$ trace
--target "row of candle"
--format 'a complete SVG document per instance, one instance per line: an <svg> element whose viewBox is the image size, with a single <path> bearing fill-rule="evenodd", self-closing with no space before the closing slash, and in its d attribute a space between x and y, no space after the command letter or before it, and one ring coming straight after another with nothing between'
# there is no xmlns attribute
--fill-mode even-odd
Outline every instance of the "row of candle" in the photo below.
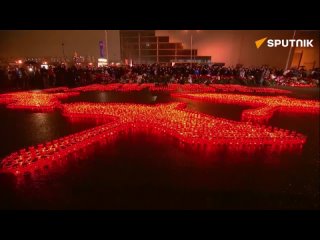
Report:
<svg viewBox="0 0 320 240"><path fill-rule="evenodd" d="M95 91L111 91L115 90L119 88L121 84L117 83L113 83L115 84L93 84L85 86L74 88L69 89L68 91L78 91L82 92Z"/></svg>
<svg viewBox="0 0 320 240"><path fill-rule="evenodd" d="M61 87L42 90L47 93L61 92L74 91L84 91L82 92L91 91L120 91L124 92L137 91L147 88L151 91L159 91L176 92L174 91L183 92L187 92L194 93L192 92L202 93L211 92L244 93L256 93L279 94L287 94L291 93L291 91L279 89L262 87L251 87L239 85L229 84L207 84L209 85L201 84L180 84L170 83L165 86L157 85L153 83L145 83L141 84L133 83L122 84L118 83L114 83L110 84L93 84L85 86L70 89L66 87Z"/></svg>
<svg viewBox="0 0 320 240"><path fill-rule="evenodd" d="M42 92L46 93L50 93L65 92L69 90L69 88L67 87L54 87L56 88L51 88L43 89Z"/></svg>
<svg viewBox="0 0 320 240"><path fill-rule="evenodd" d="M251 87L233 84L213 84L209 86L211 86L214 87L217 91L229 93L233 92L236 93L236 92L243 93L256 93L275 94L289 94L292 92L288 90L286 90L273 88L261 87Z"/></svg>
<svg viewBox="0 0 320 240"><path fill-rule="evenodd" d="M7 108L13 109L30 110L45 111L45 112L54 110L58 105L59 107L60 102L57 97L56 97L52 94L47 94L39 92L18 92L14 93L6 94L6 96L0 96L0 99L6 99L2 103L7 105Z"/></svg>
<svg viewBox="0 0 320 240"><path fill-rule="evenodd" d="M131 84L121 84L119 88L116 89L116 91L125 92L140 91L146 88L148 88L148 86L143 84L138 84L135 83Z"/></svg>
<svg viewBox="0 0 320 240"><path fill-rule="evenodd" d="M4 104L7 105L7 108L11 109L32 110L30 111L47 112L52 111L61 105L60 100L65 99L72 96L76 96L80 94L79 92L68 92L52 93L52 94L40 92L31 92L25 91L27 92L19 92L4 94L0 95L0 104Z"/></svg>

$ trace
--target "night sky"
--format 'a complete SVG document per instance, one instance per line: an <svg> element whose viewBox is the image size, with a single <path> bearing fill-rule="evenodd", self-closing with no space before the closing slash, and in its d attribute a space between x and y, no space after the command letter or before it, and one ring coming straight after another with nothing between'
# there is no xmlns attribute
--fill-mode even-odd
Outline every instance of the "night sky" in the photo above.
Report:
<svg viewBox="0 0 320 240"><path fill-rule="evenodd" d="M257 50L254 41L265 37L277 39L288 39L292 38L293 30L201 30L198 32L193 31L193 48L198 49L198 55L207 56L211 56L211 62L222 62L229 66L234 66L239 63L249 66L260 66L266 64L275 67L285 68L288 55L289 48L268 48L264 46ZM104 30L0 30L0 57L11 57L15 58L22 57L62 57L62 43L64 41L65 55L71 58L76 50L79 56L90 56L99 57L99 40L105 40L105 34ZM295 38L313 38L315 41L315 47L311 49L303 49L304 55L301 61L302 66L315 62L315 66L319 66L319 31L300 31ZM182 42L184 48L190 48L190 33L182 30L157 30L155 35L162 36L170 36L170 42ZM114 49L116 47L108 46Z"/></svg>
<svg viewBox="0 0 320 240"><path fill-rule="evenodd" d="M98 57L99 55L99 40L104 40L104 30L0 30L0 57L31 57L48 56L59 57L63 56L61 43L64 42L65 46L65 52L66 56L73 56L74 52L75 51L84 56L88 55Z"/></svg>

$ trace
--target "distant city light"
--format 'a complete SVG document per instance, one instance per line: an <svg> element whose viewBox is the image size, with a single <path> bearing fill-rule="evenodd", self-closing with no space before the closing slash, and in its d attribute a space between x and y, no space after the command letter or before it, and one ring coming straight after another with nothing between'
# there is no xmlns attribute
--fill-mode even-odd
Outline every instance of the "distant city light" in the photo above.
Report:
<svg viewBox="0 0 320 240"><path fill-rule="evenodd" d="M46 64L42 64L41 67L42 68L48 69L48 65Z"/></svg>
<svg viewBox="0 0 320 240"><path fill-rule="evenodd" d="M98 58L98 67L103 67L107 65L107 59L105 58Z"/></svg>
<svg viewBox="0 0 320 240"><path fill-rule="evenodd" d="M107 59L103 58L99 58L98 61L98 62L105 63L107 62Z"/></svg>

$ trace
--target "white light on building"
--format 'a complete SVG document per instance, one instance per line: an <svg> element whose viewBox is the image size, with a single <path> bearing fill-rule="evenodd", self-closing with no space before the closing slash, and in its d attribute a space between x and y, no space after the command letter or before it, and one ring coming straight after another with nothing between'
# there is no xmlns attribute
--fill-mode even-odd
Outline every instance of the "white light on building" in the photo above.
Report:
<svg viewBox="0 0 320 240"><path fill-rule="evenodd" d="M107 65L107 59L103 58L99 58L98 61L98 67L102 67Z"/></svg>

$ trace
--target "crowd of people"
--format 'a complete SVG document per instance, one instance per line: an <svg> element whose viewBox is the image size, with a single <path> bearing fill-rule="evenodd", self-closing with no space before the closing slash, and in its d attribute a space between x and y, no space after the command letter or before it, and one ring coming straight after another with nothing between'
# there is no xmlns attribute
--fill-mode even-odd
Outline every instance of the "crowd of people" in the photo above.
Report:
<svg viewBox="0 0 320 240"><path fill-rule="evenodd" d="M182 84L187 83L195 83L212 84L217 83L250 85L271 86L276 85L309 84L313 86L319 86L320 73L320 69L316 69L308 72L302 69L298 70L291 70L283 71L282 69L270 68L265 66L258 68L229 67L210 65L198 65L194 64L191 68L190 64L162 65L157 64L147 65L142 64L130 66L126 65L122 66L116 66L112 65L98 68L91 66L82 67L78 65L67 67L63 65L43 67L26 65L10 67L0 67L0 85L1 89L42 89L52 87L64 86L73 87L86 85L94 83L111 83L115 82L126 83L154 83L159 84L178 83Z"/></svg>

